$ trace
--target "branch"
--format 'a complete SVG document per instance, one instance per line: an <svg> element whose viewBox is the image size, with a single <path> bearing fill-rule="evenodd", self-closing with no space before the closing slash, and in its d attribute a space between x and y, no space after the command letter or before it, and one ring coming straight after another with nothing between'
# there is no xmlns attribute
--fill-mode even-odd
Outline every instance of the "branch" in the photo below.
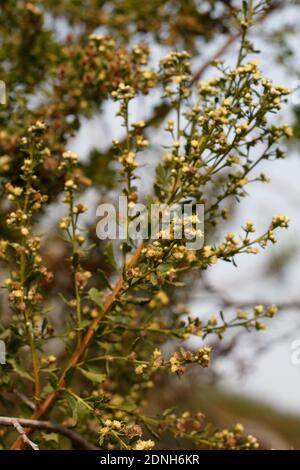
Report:
<svg viewBox="0 0 300 470"><path fill-rule="evenodd" d="M32 410L34 411L36 408L35 404L27 397L22 393L17 390L13 390L13 393L25 404Z"/></svg>
<svg viewBox="0 0 300 470"><path fill-rule="evenodd" d="M206 70L212 63L213 61L218 59L224 55L225 53L229 48L240 36L240 31L234 33L227 38L222 46L206 61L204 63L194 75L191 82L191 85L195 84L202 76Z"/></svg>
<svg viewBox="0 0 300 470"><path fill-rule="evenodd" d="M23 440L23 442L28 444L34 451L39 450L39 448L37 444L30 440L22 426L20 422L17 418L7 418L5 417L1 418L0 416L0 422L1 424L1 419L3 419L3 424L7 423L7 425L13 426L21 436Z"/></svg>
<svg viewBox="0 0 300 470"><path fill-rule="evenodd" d="M28 438L28 433L23 428L23 426L32 430L37 429L44 430L57 433L66 437L70 439L71 441L82 449L89 450L98 450L100 449L87 441L77 433L57 423L48 421L44 421L11 417L4 417L0 416L0 425L5 426L11 426L15 427L17 431L21 434L21 438L32 447L33 450L39 450L39 447Z"/></svg>

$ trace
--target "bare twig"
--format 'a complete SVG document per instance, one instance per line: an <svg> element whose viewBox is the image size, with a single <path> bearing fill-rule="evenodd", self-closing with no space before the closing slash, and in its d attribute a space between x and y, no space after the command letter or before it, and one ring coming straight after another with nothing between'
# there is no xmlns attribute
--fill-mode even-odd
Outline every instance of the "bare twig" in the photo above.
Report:
<svg viewBox="0 0 300 470"><path fill-rule="evenodd" d="M34 411L36 407L34 403L27 397L22 393L17 390L13 390L13 393L24 403L32 410Z"/></svg>
<svg viewBox="0 0 300 470"><path fill-rule="evenodd" d="M208 60L204 62L197 72L195 73L191 82L191 86L192 85L198 81L202 76L206 70L212 63L213 61L222 57L229 48L240 36L240 31L236 31L238 32L232 34L226 38L225 42L223 44Z"/></svg>
<svg viewBox="0 0 300 470"><path fill-rule="evenodd" d="M30 440L23 428L20 422L17 418L8 418L4 417L3 420L4 419L3 423L8 422L9 422L9 425L14 427L18 432L21 436L22 440L23 438L24 443L27 443L34 451L39 450L39 448L37 444ZM1 416L0 418L0 422L1 424Z"/></svg>
<svg viewBox="0 0 300 470"><path fill-rule="evenodd" d="M23 426L32 430L37 429L53 432L57 433L64 436L68 438L81 449L90 450L99 450L99 448L90 443L77 433L57 423L48 421L44 421L11 417L4 417L0 416L0 425L5 426L14 426L21 436L25 443L27 443L31 446L33 450L39 450L39 447L28 438L28 435L23 428Z"/></svg>

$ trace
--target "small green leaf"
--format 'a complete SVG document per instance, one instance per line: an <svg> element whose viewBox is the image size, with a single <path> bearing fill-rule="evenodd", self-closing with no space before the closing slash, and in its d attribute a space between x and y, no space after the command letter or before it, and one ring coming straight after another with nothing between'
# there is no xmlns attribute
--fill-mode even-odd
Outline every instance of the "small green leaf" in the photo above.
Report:
<svg viewBox="0 0 300 470"><path fill-rule="evenodd" d="M172 281L174 282L169 282L169 284L175 287L185 287L186 285L186 283L179 281Z"/></svg>
<svg viewBox="0 0 300 470"><path fill-rule="evenodd" d="M151 272L150 281L153 286L157 286L158 285L158 281L156 276L153 272L152 274Z"/></svg>
<svg viewBox="0 0 300 470"><path fill-rule="evenodd" d="M132 248L125 240L122 244L122 250L123 254L127 255L126 254L131 252L132 250Z"/></svg>
<svg viewBox="0 0 300 470"><path fill-rule="evenodd" d="M14 358L9 358L8 360L7 358L7 363L9 363L12 367L14 371L17 375L21 377L29 380L33 382L33 379L29 373L19 364L18 364Z"/></svg>
<svg viewBox="0 0 300 470"><path fill-rule="evenodd" d="M164 165L159 164L156 168L156 180L158 185L164 187L166 187L168 184L168 180L166 172L164 167L162 166Z"/></svg>
<svg viewBox="0 0 300 470"><path fill-rule="evenodd" d="M51 442L51 441L57 443L59 442L59 435L57 433L51 432L52 433L47 433L43 432L42 435L44 441Z"/></svg>
<svg viewBox="0 0 300 470"><path fill-rule="evenodd" d="M70 409L72 413L72 426L76 426L78 419L78 411L79 403L73 396L67 395L66 394L66 399L69 405Z"/></svg>
<svg viewBox="0 0 300 470"><path fill-rule="evenodd" d="M149 303L151 300L151 298L145 297L128 297L130 296L126 297L126 302L129 303L137 305L143 305Z"/></svg>
<svg viewBox="0 0 300 470"><path fill-rule="evenodd" d="M117 269L117 264L114 255L112 242L108 242L105 247L104 254L106 261L115 269Z"/></svg>
<svg viewBox="0 0 300 470"><path fill-rule="evenodd" d="M65 383L67 387L70 385L75 369L76 368L72 367L68 369L65 375Z"/></svg>
<svg viewBox="0 0 300 470"><path fill-rule="evenodd" d="M102 292L95 288L92 288L89 290L88 297L101 308L103 307L104 298L104 294Z"/></svg>
<svg viewBox="0 0 300 470"><path fill-rule="evenodd" d="M31 283L35 281L41 277L41 272L39 271L32 271L27 277L25 281L25 284L27 287L30 286Z"/></svg>
<svg viewBox="0 0 300 470"><path fill-rule="evenodd" d="M100 269L97 270L98 276L99 276L101 281L105 287L107 287L112 290L112 287L104 271Z"/></svg>
<svg viewBox="0 0 300 470"><path fill-rule="evenodd" d="M87 370L80 368L77 369L81 372L83 376L89 380L94 384L96 384L103 383L106 379L106 374L95 371Z"/></svg>

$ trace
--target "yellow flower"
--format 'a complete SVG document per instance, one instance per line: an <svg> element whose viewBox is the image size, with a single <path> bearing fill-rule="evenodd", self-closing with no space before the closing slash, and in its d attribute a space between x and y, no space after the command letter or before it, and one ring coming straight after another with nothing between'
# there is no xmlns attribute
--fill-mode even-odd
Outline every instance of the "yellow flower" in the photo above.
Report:
<svg viewBox="0 0 300 470"><path fill-rule="evenodd" d="M139 439L135 445L134 450L151 450L155 446L155 442L151 440L144 441Z"/></svg>
<svg viewBox="0 0 300 470"><path fill-rule="evenodd" d="M143 374L143 370L148 366L144 364L142 364L137 366L136 365L135 372L137 375L141 375Z"/></svg>
<svg viewBox="0 0 300 470"><path fill-rule="evenodd" d="M212 245L205 245L203 249L203 253L204 257L208 258L209 257L215 254L214 253L214 252L211 246Z"/></svg>

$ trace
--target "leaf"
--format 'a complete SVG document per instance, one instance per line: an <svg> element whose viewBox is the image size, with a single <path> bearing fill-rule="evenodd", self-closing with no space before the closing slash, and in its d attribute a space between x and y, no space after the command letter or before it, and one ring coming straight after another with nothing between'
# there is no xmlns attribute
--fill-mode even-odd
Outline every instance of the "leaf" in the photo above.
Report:
<svg viewBox="0 0 300 470"><path fill-rule="evenodd" d="M158 185L166 187L168 183L168 180L166 172L164 167L162 166L164 165L159 164L156 168L156 180Z"/></svg>
<svg viewBox="0 0 300 470"><path fill-rule="evenodd" d="M48 380L50 384L54 390L57 390L58 386L58 380L57 376L53 373L51 373L53 372L49 373Z"/></svg>
<svg viewBox="0 0 300 470"><path fill-rule="evenodd" d="M96 334L96 338L101 338L107 329L107 324L103 323L100 323L98 327L97 326Z"/></svg>
<svg viewBox="0 0 300 470"><path fill-rule="evenodd" d="M77 423L78 419L78 409L79 403L73 396L67 395L66 398L72 413L72 423L73 427L75 427Z"/></svg>
<svg viewBox="0 0 300 470"><path fill-rule="evenodd" d="M112 287L104 271L98 268L97 273L100 278L101 283L102 282L104 286L110 288L108 289L112 290Z"/></svg>
<svg viewBox="0 0 300 470"><path fill-rule="evenodd" d="M27 277L25 281L25 284L27 287L30 286L31 283L35 281L41 277L41 272L39 271L32 271Z"/></svg>
<svg viewBox="0 0 300 470"><path fill-rule="evenodd" d="M21 377L29 380L33 382L33 379L29 373L19 364L18 364L14 358L9 358L8 360L7 358L7 363L9 363L12 367L14 371L17 375Z"/></svg>
<svg viewBox="0 0 300 470"><path fill-rule="evenodd" d="M65 375L65 383L67 387L69 386L73 376L75 369L76 368L72 367L68 369Z"/></svg>
<svg viewBox="0 0 300 470"><path fill-rule="evenodd" d="M157 286L158 285L158 281L156 275L153 273L151 273L150 277L150 281L153 286Z"/></svg>
<svg viewBox="0 0 300 470"><path fill-rule="evenodd" d="M88 297L101 308L103 307L104 295L102 292L95 288L92 288L89 290Z"/></svg>
<svg viewBox="0 0 300 470"><path fill-rule="evenodd" d="M124 255L125 255L131 252L132 250L132 248L126 241L122 243L122 251Z"/></svg>
<svg viewBox="0 0 300 470"><path fill-rule="evenodd" d="M145 297L128 297L130 296L126 297L126 302L129 303L137 305L144 305L150 302L151 300L151 298Z"/></svg>
<svg viewBox="0 0 300 470"><path fill-rule="evenodd" d="M169 282L169 284L175 287L185 287L186 285L186 283L179 281L172 281L174 282Z"/></svg>
<svg viewBox="0 0 300 470"><path fill-rule="evenodd" d="M117 264L114 255L112 242L110 242L106 244L104 252L104 256L107 262L115 269L117 269Z"/></svg>
<svg viewBox="0 0 300 470"><path fill-rule="evenodd" d="M43 336L46 331L46 329L48 325L48 319L45 317L44 317L42 322L41 331Z"/></svg>
<svg viewBox="0 0 300 470"><path fill-rule="evenodd" d="M103 383L106 379L106 374L100 372L82 369L83 368L78 367L77 369L81 372L83 376L89 380L94 384L98 384Z"/></svg>
<svg viewBox="0 0 300 470"><path fill-rule="evenodd" d="M49 433L42 432L44 433L42 433L43 440L47 441L47 442L51 441L57 443L59 442L59 434L53 432Z"/></svg>

